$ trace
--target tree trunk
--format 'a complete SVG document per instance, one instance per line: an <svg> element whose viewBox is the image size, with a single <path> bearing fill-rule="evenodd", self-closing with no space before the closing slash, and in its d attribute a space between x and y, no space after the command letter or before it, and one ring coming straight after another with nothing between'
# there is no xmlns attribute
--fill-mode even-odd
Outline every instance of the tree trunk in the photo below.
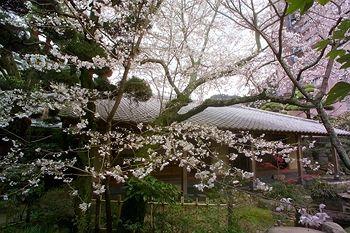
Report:
<svg viewBox="0 0 350 233"><path fill-rule="evenodd" d="M228 233L230 230L233 226L233 194L232 190L228 190L227 193L227 227Z"/></svg>
<svg viewBox="0 0 350 233"><path fill-rule="evenodd" d="M138 233L142 232L142 227L144 223L144 219L146 215L146 207L147 203L143 198L137 197L131 197L123 202L120 218L118 224L118 233L120 232L125 233ZM132 226L136 226L136 229L131 229Z"/></svg>
<svg viewBox="0 0 350 233"><path fill-rule="evenodd" d="M111 178L107 177L105 183L105 207L106 217L107 233L112 233L113 227L113 222L112 213L111 204L110 187L110 179Z"/></svg>
<svg viewBox="0 0 350 233"><path fill-rule="evenodd" d="M32 204L29 202L27 207L26 214L25 222L28 223L30 223L32 210Z"/></svg>
<svg viewBox="0 0 350 233"><path fill-rule="evenodd" d="M95 227L94 231L95 233L99 233L100 231L100 218L101 202L101 198L99 195L96 199L95 208Z"/></svg>
<svg viewBox="0 0 350 233"><path fill-rule="evenodd" d="M350 170L350 160L345 149L344 148L337 135L335 131L333 126L332 126L328 115L322 105L322 103L320 103L317 107L317 111L318 113L321 118L322 122L326 129L329 135L332 145L334 146L346 168Z"/></svg>

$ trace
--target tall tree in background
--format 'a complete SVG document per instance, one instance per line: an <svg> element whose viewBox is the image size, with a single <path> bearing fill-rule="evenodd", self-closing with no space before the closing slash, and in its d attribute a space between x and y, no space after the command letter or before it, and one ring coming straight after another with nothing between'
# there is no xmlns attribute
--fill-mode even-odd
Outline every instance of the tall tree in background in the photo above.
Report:
<svg viewBox="0 0 350 233"><path fill-rule="evenodd" d="M292 86L291 98L293 98L296 89L304 96L306 102L313 105L322 121L330 136L331 141L347 168L350 168L350 160L347 154L337 136L329 120L329 117L324 107L324 98L327 93L328 85L332 72L340 69L335 64L334 57L325 57L328 46L321 46L318 52L312 50L315 43L313 32L314 27L310 27L311 33L311 40L307 41L298 41L296 36L289 37L291 33L286 30L286 19L290 10L288 2L280 1L274 2L268 1L258 12L263 15L260 22L257 26L252 16L257 13L253 1L249 2L243 0L241 1L224 1L223 3L232 20L241 23L260 35L263 40L267 43L269 50L273 55L277 65L281 68L284 76L288 78ZM332 18L329 17L326 19L310 11L308 13L311 18L318 18L322 29L318 31L324 37L333 35L341 24L345 21L344 15L349 14L349 3L346 1L338 1L332 4L336 5L329 7L335 10L327 12L333 14ZM312 72L322 76L320 85L313 96L305 90L304 79L307 83L308 78L312 78ZM288 57L295 52L292 48L300 49L298 45L292 44L288 50L288 44L296 42L303 45L299 52L305 53L305 61L290 64ZM338 44L333 44L331 49L334 50L334 48L342 45ZM268 12L272 9L273 13L271 17ZM296 35L301 34L297 32L291 35ZM319 12L317 8L315 12Z"/></svg>
<svg viewBox="0 0 350 233"><path fill-rule="evenodd" d="M1 126L6 127L12 120L12 116L23 117L42 112L44 108L56 109L73 108L73 112L85 122L86 114L91 125L95 119L93 106L89 105L97 97L92 90L113 91L106 94L112 98L114 104L105 120L107 132L111 131L113 117L120 103L129 76L129 72L138 53L140 44L150 24L150 18L158 9L162 1L101 1L50 0L46 1L3 1L1 5L1 27L4 32L1 36L1 62L2 93ZM112 228L111 210L107 177L105 186L107 226L109 233ZM101 165L101 170L110 169L110 158L103 159L99 156L95 156L96 164ZM48 81L64 83L72 85L78 82L83 89L75 88L70 89L58 84L53 90ZM118 78L118 88L111 86L107 78L114 72L121 74ZM50 105L50 92L61 100ZM95 177L93 182L100 183L100 179ZM109 149L110 140L105 141ZM28 94L33 98L26 98ZM42 96L46 92L48 96Z"/></svg>

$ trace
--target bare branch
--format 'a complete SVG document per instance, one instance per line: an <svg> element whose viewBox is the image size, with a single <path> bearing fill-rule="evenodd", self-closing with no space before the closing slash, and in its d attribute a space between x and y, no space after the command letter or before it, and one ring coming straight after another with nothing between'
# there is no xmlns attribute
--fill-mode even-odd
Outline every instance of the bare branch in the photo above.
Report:
<svg viewBox="0 0 350 233"><path fill-rule="evenodd" d="M266 49L267 48L265 48L260 51L258 51L247 57L240 60L232 65L228 66L227 68L217 72L212 73L206 76L200 78L189 84L184 91L184 93L189 94L191 93L197 88L201 85L209 81L211 81L224 77L232 76L236 74L238 68L242 67L248 62L255 58L260 52Z"/></svg>
<svg viewBox="0 0 350 233"><path fill-rule="evenodd" d="M282 97L268 95L265 90L259 94L250 96L236 97L226 100L218 100L208 99L198 106L194 108L183 114L179 114L176 119L178 120L176 121L182 121L187 119L194 115L195 115L205 110L206 108L211 107L218 107L231 106L236 104L249 103L254 102L260 100L264 100L279 103L285 104L289 104L303 108L309 109L311 108L315 108L315 106L314 105L301 102L295 99L293 99Z"/></svg>
<svg viewBox="0 0 350 233"><path fill-rule="evenodd" d="M173 81L173 78L172 78L169 70L167 65L166 65L165 61L160 59L149 58L141 61L140 64L142 65L146 63L155 63L159 64L163 67L165 74L166 77L170 85L171 85L175 92L178 96L182 94L181 93Z"/></svg>

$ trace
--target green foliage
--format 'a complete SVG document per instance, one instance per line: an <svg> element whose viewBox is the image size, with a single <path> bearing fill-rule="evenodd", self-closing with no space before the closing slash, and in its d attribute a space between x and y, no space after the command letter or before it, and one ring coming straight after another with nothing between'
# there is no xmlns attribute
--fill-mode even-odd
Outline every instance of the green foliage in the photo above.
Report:
<svg viewBox="0 0 350 233"><path fill-rule="evenodd" d="M141 179L132 178L127 182L126 189L126 198L123 204L121 212L120 220L120 224L118 224L118 231L123 232L139 232L143 228L144 220L146 213L146 207L147 201L154 201L161 202L174 203L179 194L178 191L174 185L164 183L150 176Z"/></svg>
<svg viewBox="0 0 350 233"><path fill-rule="evenodd" d="M37 202L33 208L33 221L39 223L44 226L48 226L58 224L61 226L72 226L75 218L74 209L74 205L73 200L70 195L68 190L60 188L58 189L53 189L49 191Z"/></svg>
<svg viewBox="0 0 350 233"><path fill-rule="evenodd" d="M188 207L177 205L170 205L163 211L160 210L155 213L154 226L154 232L159 233L198 233L211 232L220 233L237 232L238 229L234 229L232 226L231 232L227 230L227 208L218 206L202 207L197 208L195 207ZM143 232L151 232L152 229L144 228Z"/></svg>
<svg viewBox="0 0 350 233"><path fill-rule="evenodd" d="M30 226L14 227L8 227L3 230L3 233L64 233L69 232L68 230L64 231L60 230L56 227L56 228L52 226L48 227L46 227L38 225L32 225L34 226L28 225Z"/></svg>
<svg viewBox="0 0 350 233"><path fill-rule="evenodd" d="M346 34L350 32L350 19L343 19L334 31L331 37L320 41L316 44L316 48L320 51L324 49L329 45L339 44L343 44L349 41L349 38L346 38ZM350 67L350 52L344 49L334 48L327 55L329 58L334 59L342 65L340 68L345 69ZM287 14L291 14L298 10L303 14L311 8L315 2L315 0L287 0L288 3ZM325 5L331 1L329 0L317 0L318 4Z"/></svg>
<svg viewBox="0 0 350 233"><path fill-rule="evenodd" d="M145 101L149 100L152 96L152 91L150 85L145 81L144 80L134 76L128 80L125 85L125 94L130 98L132 98L137 101Z"/></svg>
<svg viewBox="0 0 350 233"><path fill-rule="evenodd" d="M325 102L326 105L330 105L334 103L342 100L347 96L350 94L350 83L344 82L338 82L332 87L327 96L327 98Z"/></svg>
<svg viewBox="0 0 350 233"><path fill-rule="evenodd" d="M304 110L299 107L294 105L277 103L273 102L270 102L263 104L260 108L263 110L276 112L291 111L297 111Z"/></svg>
<svg viewBox="0 0 350 233"><path fill-rule="evenodd" d="M79 79L76 73L72 73L72 71L68 69L57 72L52 70L45 72L39 72L32 69L24 71L21 77L11 76L0 76L0 89L5 90L21 89L28 90L34 90L39 88L39 86L42 88L46 88L50 86L50 84L54 82L57 83L64 83L68 85L73 85L79 82Z"/></svg>
<svg viewBox="0 0 350 233"><path fill-rule="evenodd" d="M334 31L330 38L319 41L316 45L317 50L321 51L331 44L343 44L349 41L349 38L346 38L346 34L350 32L350 19L344 19L337 27ZM350 67L350 55L349 51L342 48L337 47L333 49L326 55L331 59L335 60L342 65L340 69L345 69Z"/></svg>
<svg viewBox="0 0 350 233"><path fill-rule="evenodd" d="M9 206L8 211L17 210L21 204L26 203L26 204L35 202L39 198L43 195L44 191L44 186L43 182L38 183L38 186L34 188L31 188L26 195L24 195L20 192L18 192L18 189L22 187L31 177L24 174L26 170L27 172L28 168L28 167L19 165L14 169L8 169L6 174L8 179L15 180L17 184L13 185L12 185L5 183L0 186L0 189L4 190L8 193L14 193L14 195L10 196L11 202L7 203ZM15 215L19 213L13 213Z"/></svg>
<svg viewBox="0 0 350 233"><path fill-rule="evenodd" d="M93 207L89 208L86 212L82 212L80 208L77 206L81 203L81 199L75 199L75 218L76 233L82 233L89 232L90 229L92 229L93 222L90 220L94 217L92 215L93 213ZM73 185L75 189L79 190L79 195L82 199L83 201L87 203L91 203L91 200L93 192L91 184L92 182L92 178L90 177L83 177L85 176L77 178L73 181L72 185ZM117 214L117 211L113 212ZM86 154L85 157L87 157Z"/></svg>
<svg viewBox="0 0 350 233"><path fill-rule="evenodd" d="M95 42L91 40L86 40L83 35L77 34L71 39L73 40L68 41L67 46L66 44L65 52L67 52L76 55L79 59L87 61L89 61L94 57L98 56L102 57L106 57L106 54L104 50Z"/></svg>
<svg viewBox="0 0 350 233"><path fill-rule="evenodd" d="M303 14L312 7L315 1L313 0L287 0L288 4L287 14L289 14L293 13L298 10L300 10L301 14ZM328 4L327 3L331 0L317 0L318 3L322 5Z"/></svg>
<svg viewBox="0 0 350 233"><path fill-rule="evenodd" d="M264 232L274 225L274 217L271 211L266 209L259 208L252 206L242 206L233 209L233 225L229 228L234 228L228 232L243 233Z"/></svg>
<svg viewBox="0 0 350 233"><path fill-rule="evenodd" d="M261 106L261 109L264 110L269 111L278 112L284 109L284 105L280 103L270 102L268 102Z"/></svg>
<svg viewBox="0 0 350 233"><path fill-rule="evenodd" d="M47 140L43 141L29 144L28 147L29 151L33 151L37 148L39 147L45 150L52 151L58 151L67 148L69 148L69 146L73 145L73 137L69 136L64 133L58 128L47 128L35 127L31 127L28 133L28 137L32 139L38 138L51 137Z"/></svg>
<svg viewBox="0 0 350 233"><path fill-rule="evenodd" d="M324 39L326 40L322 40L318 42L317 42L315 46L316 50L321 51L326 48L329 44L330 43L330 39Z"/></svg>
<svg viewBox="0 0 350 233"><path fill-rule="evenodd" d="M315 90L315 86L312 84L306 84L304 87L304 89L307 93L312 94ZM296 90L295 94L295 98L300 99L304 98L304 95L298 90Z"/></svg>
<svg viewBox="0 0 350 233"><path fill-rule="evenodd" d="M299 107L294 105L286 104L284 109L287 111L297 111L304 110Z"/></svg>
<svg viewBox="0 0 350 233"><path fill-rule="evenodd" d="M228 227L228 211L227 207L220 206L198 207L188 207L177 205L172 205L167 207L164 211L157 211L155 214L155 221L154 232L175 233L181 232L182 233L210 233L208 232L217 233L249 233L264 232L274 224L274 217L271 211L266 209L258 208L254 206L243 206L233 207L232 212L232 224ZM151 229L144 228L144 232L150 232Z"/></svg>
<svg viewBox="0 0 350 233"><path fill-rule="evenodd" d="M327 43L331 43L335 44L341 42L345 43L345 42L349 41L349 38L346 38L346 34L350 32L350 19L344 19L338 26L333 33L331 39L325 40L329 42ZM350 67L350 55L349 51L341 48L336 48L332 50L326 55L330 58L334 59L342 65L340 68L345 69Z"/></svg>
<svg viewBox="0 0 350 233"><path fill-rule="evenodd" d="M266 194L268 198L273 198L271 199L279 200L282 198L291 198L293 201L293 203L298 203L305 204L305 200L306 201L304 197L308 194L306 190L301 186L289 184L282 182L275 182L271 184L272 190Z"/></svg>
<svg viewBox="0 0 350 233"><path fill-rule="evenodd" d="M175 202L175 201L179 194L179 192L175 186L167 183L162 182L151 176L148 176L143 179L131 178L128 182L126 188L126 198L129 199L133 198L137 200L141 200L146 201L153 199L154 201L171 203Z"/></svg>
<svg viewBox="0 0 350 233"><path fill-rule="evenodd" d="M287 2L289 3L287 11L288 14L292 13L298 10L303 14L313 5L314 1L315 0L288 0Z"/></svg>
<svg viewBox="0 0 350 233"><path fill-rule="evenodd" d="M7 90L20 89L24 88L25 84L24 80L17 77L11 76L1 76L0 74L0 89L3 90Z"/></svg>
<svg viewBox="0 0 350 233"><path fill-rule="evenodd" d="M343 39L345 38L347 33L349 32L350 28L350 19L346 19L344 20L340 23L336 29L333 34L333 39Z"/></svg>
<svg viewBox="0 0 350 233"><path fill-rule="evenodd" d="M96 89L100 91L114 91L118 88L116 86L112 84L105 78L97 77L99 78L94 79L95 89Z"/></svg>
<svg viewBox="0 0 350 233"><path fill-rule="evenodd" d="M306 109L294 105L288 104L284 104L272 102L268 102L264 104L260 107L260 108L264 110L276 112L291 111L302 111ZM306 84L304 87L304 89L307 93L312 94L315 90L315 86L311 84ZM304 98L304 95L298 90L296 90L295 93L294 98L299 100Z"/></svg>
<svg viewBox="0 0 350 233"><path fill-rule="evenodd" d="M312 199L321 203L325 203L327 201L333 200L337 200L337 195L336 191L334 187L330 185L325 182L319 181L321 180L316 180L312 185L310 188L311 195Z"/></svg>
<svg viewBox="0 0 350 233"><path fill-rule="evenodd" d="M52 70L48 71L44 73L40 74L40 78L45 86L49 86L50 83L55 82L60 83L64 83L68 85L73 85L77 83L79 83L79 79L76 73L71 71L70 69L64 69L66 70L62 70L59 72Z"/></svg>
<svg viewBox="0 0 350 233"><path fill-rule="evenodd" d="M332 50L326 55L331 59L335 59L339 56L340 57L346 54L345 50L339 49L335 49L337 50Z"/></svg>

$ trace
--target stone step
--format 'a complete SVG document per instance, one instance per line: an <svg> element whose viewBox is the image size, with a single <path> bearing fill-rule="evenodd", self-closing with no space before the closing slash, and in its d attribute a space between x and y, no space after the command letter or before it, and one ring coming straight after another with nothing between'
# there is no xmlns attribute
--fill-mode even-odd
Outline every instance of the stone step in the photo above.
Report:
<svg viewBox="0 0 350 233"><path fill-rule="evenodd" d="M307 228L297 227L274 227L269 230L268 233L323 233L320 231Z"/></svg>

